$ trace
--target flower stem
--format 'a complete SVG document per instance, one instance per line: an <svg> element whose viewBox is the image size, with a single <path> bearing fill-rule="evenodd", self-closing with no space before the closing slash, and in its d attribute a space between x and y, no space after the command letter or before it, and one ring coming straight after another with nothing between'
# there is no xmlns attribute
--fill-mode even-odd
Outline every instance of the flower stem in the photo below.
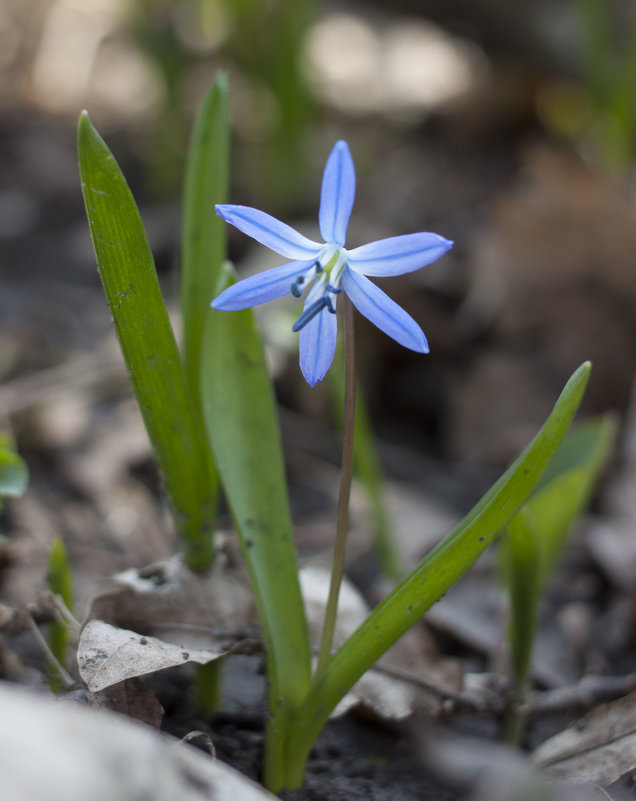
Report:
<svg viewBox="0 0 636 801"><path fill-rule="evenodd" d="M344 568L346 540L348 527L349 503L353 469L353 455L355 416L355 353L353 307L348 297L344 295L344 325L345 379L342 460L340 489L338 501L336 533L330 585L317 664L313 679L314 684L319 680L326 670L331 657L339 594Z"/></svg>

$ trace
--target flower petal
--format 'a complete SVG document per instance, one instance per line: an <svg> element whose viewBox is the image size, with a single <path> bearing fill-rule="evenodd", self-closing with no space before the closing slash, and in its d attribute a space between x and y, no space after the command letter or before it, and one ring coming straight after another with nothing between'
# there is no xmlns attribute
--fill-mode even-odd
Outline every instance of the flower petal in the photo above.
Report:
<svg viewBox="0 0 636 801"><path fill-rule="evenodd" d="M352 269L359 273L370 276L396 276L416 270L438 259L452 247L452 242L436 234L422 232L379 240L351 250L347 252L348 260Z"/></svg>
<svg viewBox="0 0 636 801"><path fill-rule="evenodd" d="M240 310L281 297L290 292L291 285L295 276L307 269L313 264L313 260L306 261L296 261L253 275L234 284L226 289L212 301L211 305L214 309L224 311L233 311Z"/></svg>
<svg viewBox="0 0 636 801"><path fill-rule="evenodd" d="M355 170L348 144L340 139L334 146L327 160L322 180L321 199L319 214L319 223L321 234L325 242L344 246L347 228L354 201L355 191Z"/></svg>
<svg viewBox="0 0 636 801"><path fill-rule="evenodd" d="M217 215L246 234L272 250L287 258L296 259L304 259L317 258L323 246L305 237L288 225L257 209L239 205L217 204L215 207Z"/></svg>
<svg viewBox="0 0 636 801"><path fill-rule="evenodd" d="M422 353L428 353L429 349L425 335L417 323L405 311L374 284L362 275L348 268L342 274L342 283L344 290L358 310L375 325L400 344L412 350Z"/></svg>
<svg viewBox="0 0 636 801"><path fill-rule="evenodd" d="M333 360L336 346L337 334L337 315L325 308L300 330L299 337L299 361L301 370L305 379L311 387L323 379Z"/></svg>

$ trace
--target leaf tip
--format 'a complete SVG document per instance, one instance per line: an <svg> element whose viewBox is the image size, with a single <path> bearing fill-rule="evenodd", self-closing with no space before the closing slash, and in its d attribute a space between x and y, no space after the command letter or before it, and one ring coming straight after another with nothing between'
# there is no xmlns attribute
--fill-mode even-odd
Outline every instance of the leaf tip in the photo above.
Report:
<svg viewBox="0 0 636 801"><path fill-rule="evenodd" d="M229 73L225 70L220 70L217 75L215 85L221 92L225 93L229 93Z"/></svg>
<svg viewBox="0 0 636 801"><path fill-rule="evenodd" d="M81 132L86 126L91 126L90 117L87 110L83 109L79 114L78 123L78 128Z"/></svg>

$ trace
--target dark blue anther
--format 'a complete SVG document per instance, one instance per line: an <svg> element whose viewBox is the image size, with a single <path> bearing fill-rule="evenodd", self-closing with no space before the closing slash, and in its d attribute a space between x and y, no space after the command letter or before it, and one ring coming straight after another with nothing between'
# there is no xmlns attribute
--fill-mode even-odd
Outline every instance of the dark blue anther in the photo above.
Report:
<svg viewBox="0 0 636 801"><path fill-rule="evenodd" d="M337 295L342 292L342 288L336 288L329 284L327 284L325 288L325 293L331 293ZM334 314L336 313L336 309L333 304L331 297L325 296L326 304L329 311Z"/></svg>
<svg viewBox="0 0 636 801"><path fill-rule="evenodd" d="M331 299L327 297L323 296L305 309L298 319L297 319L292 328L292 332L298 332L318 314L326 307L331 311L335 312L335 309L332 308Z"/></svg>
<svg viewBox="0 0 636 801"><path fill-rule="evenodd" d="M291 284L290 290L292 295L296 298L300 298L302 294L302 290L300 287L305 283L305 277L301 275Z"/></svg>

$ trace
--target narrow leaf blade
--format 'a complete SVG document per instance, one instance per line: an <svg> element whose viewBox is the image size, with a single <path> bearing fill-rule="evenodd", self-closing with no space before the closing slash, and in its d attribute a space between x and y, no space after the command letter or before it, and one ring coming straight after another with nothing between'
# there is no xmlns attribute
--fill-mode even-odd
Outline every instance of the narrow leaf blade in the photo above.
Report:
<svg viewBox="0 0 636 801"><path fill-rule="evenodd" d="M114 158L84 112L80 117L78 132L79 167L85 204L99 271L136 398L159 465L163 473L166 491L172 507L177 529L183 540L186 559L193 569L203 569L212 561L211 529L215 513L215 496L209 474L207 447L195 417L194 410L182 371L180 358L161 293L152 255L134 199Z"/></svg>
<svg viewBox="0 0 636 801"><path fill-rule="evenodd" d="M268 735L273 746L266 751L265 781L269 787L281 786L283 776L282 747L289 721L307 692L310 676L310 659L307 628L298 577L298 571L273 392L266 368L262 347L251 310L228 312L210 311L204 337L204 370L202 374L202 395L205 421L220 479L229 503L250 577L266 647L271 720Z"/></svg>
<svg viewBox="0 0 636 801"><path fill-rule="evenodd" d="M584 363L570 378L547 421L532 442L466 517L379 605L337 652L322 678L311 690L294 723L289 743L288 764L301 772L312 744L330 712L347 691L411 625L447 591L492 542L512 518L530 495L557 449L578 407L589 377L590 363ZM289 778L293 784L299 777L295 774Z"/></svg>
<svg viewBox="0 0 636 801"><path fill-rule="evenodd" d="M209 307L221 275L222 266L227 257L227 226L215 213L215 205L227 202L229 174L229 82L226 73L221 73L204 100L196 121L188 156L185 183L180 285L183 332L183 360L186 378L196 404L200 404L200 385L201 353L204 324Z"/></svg>

